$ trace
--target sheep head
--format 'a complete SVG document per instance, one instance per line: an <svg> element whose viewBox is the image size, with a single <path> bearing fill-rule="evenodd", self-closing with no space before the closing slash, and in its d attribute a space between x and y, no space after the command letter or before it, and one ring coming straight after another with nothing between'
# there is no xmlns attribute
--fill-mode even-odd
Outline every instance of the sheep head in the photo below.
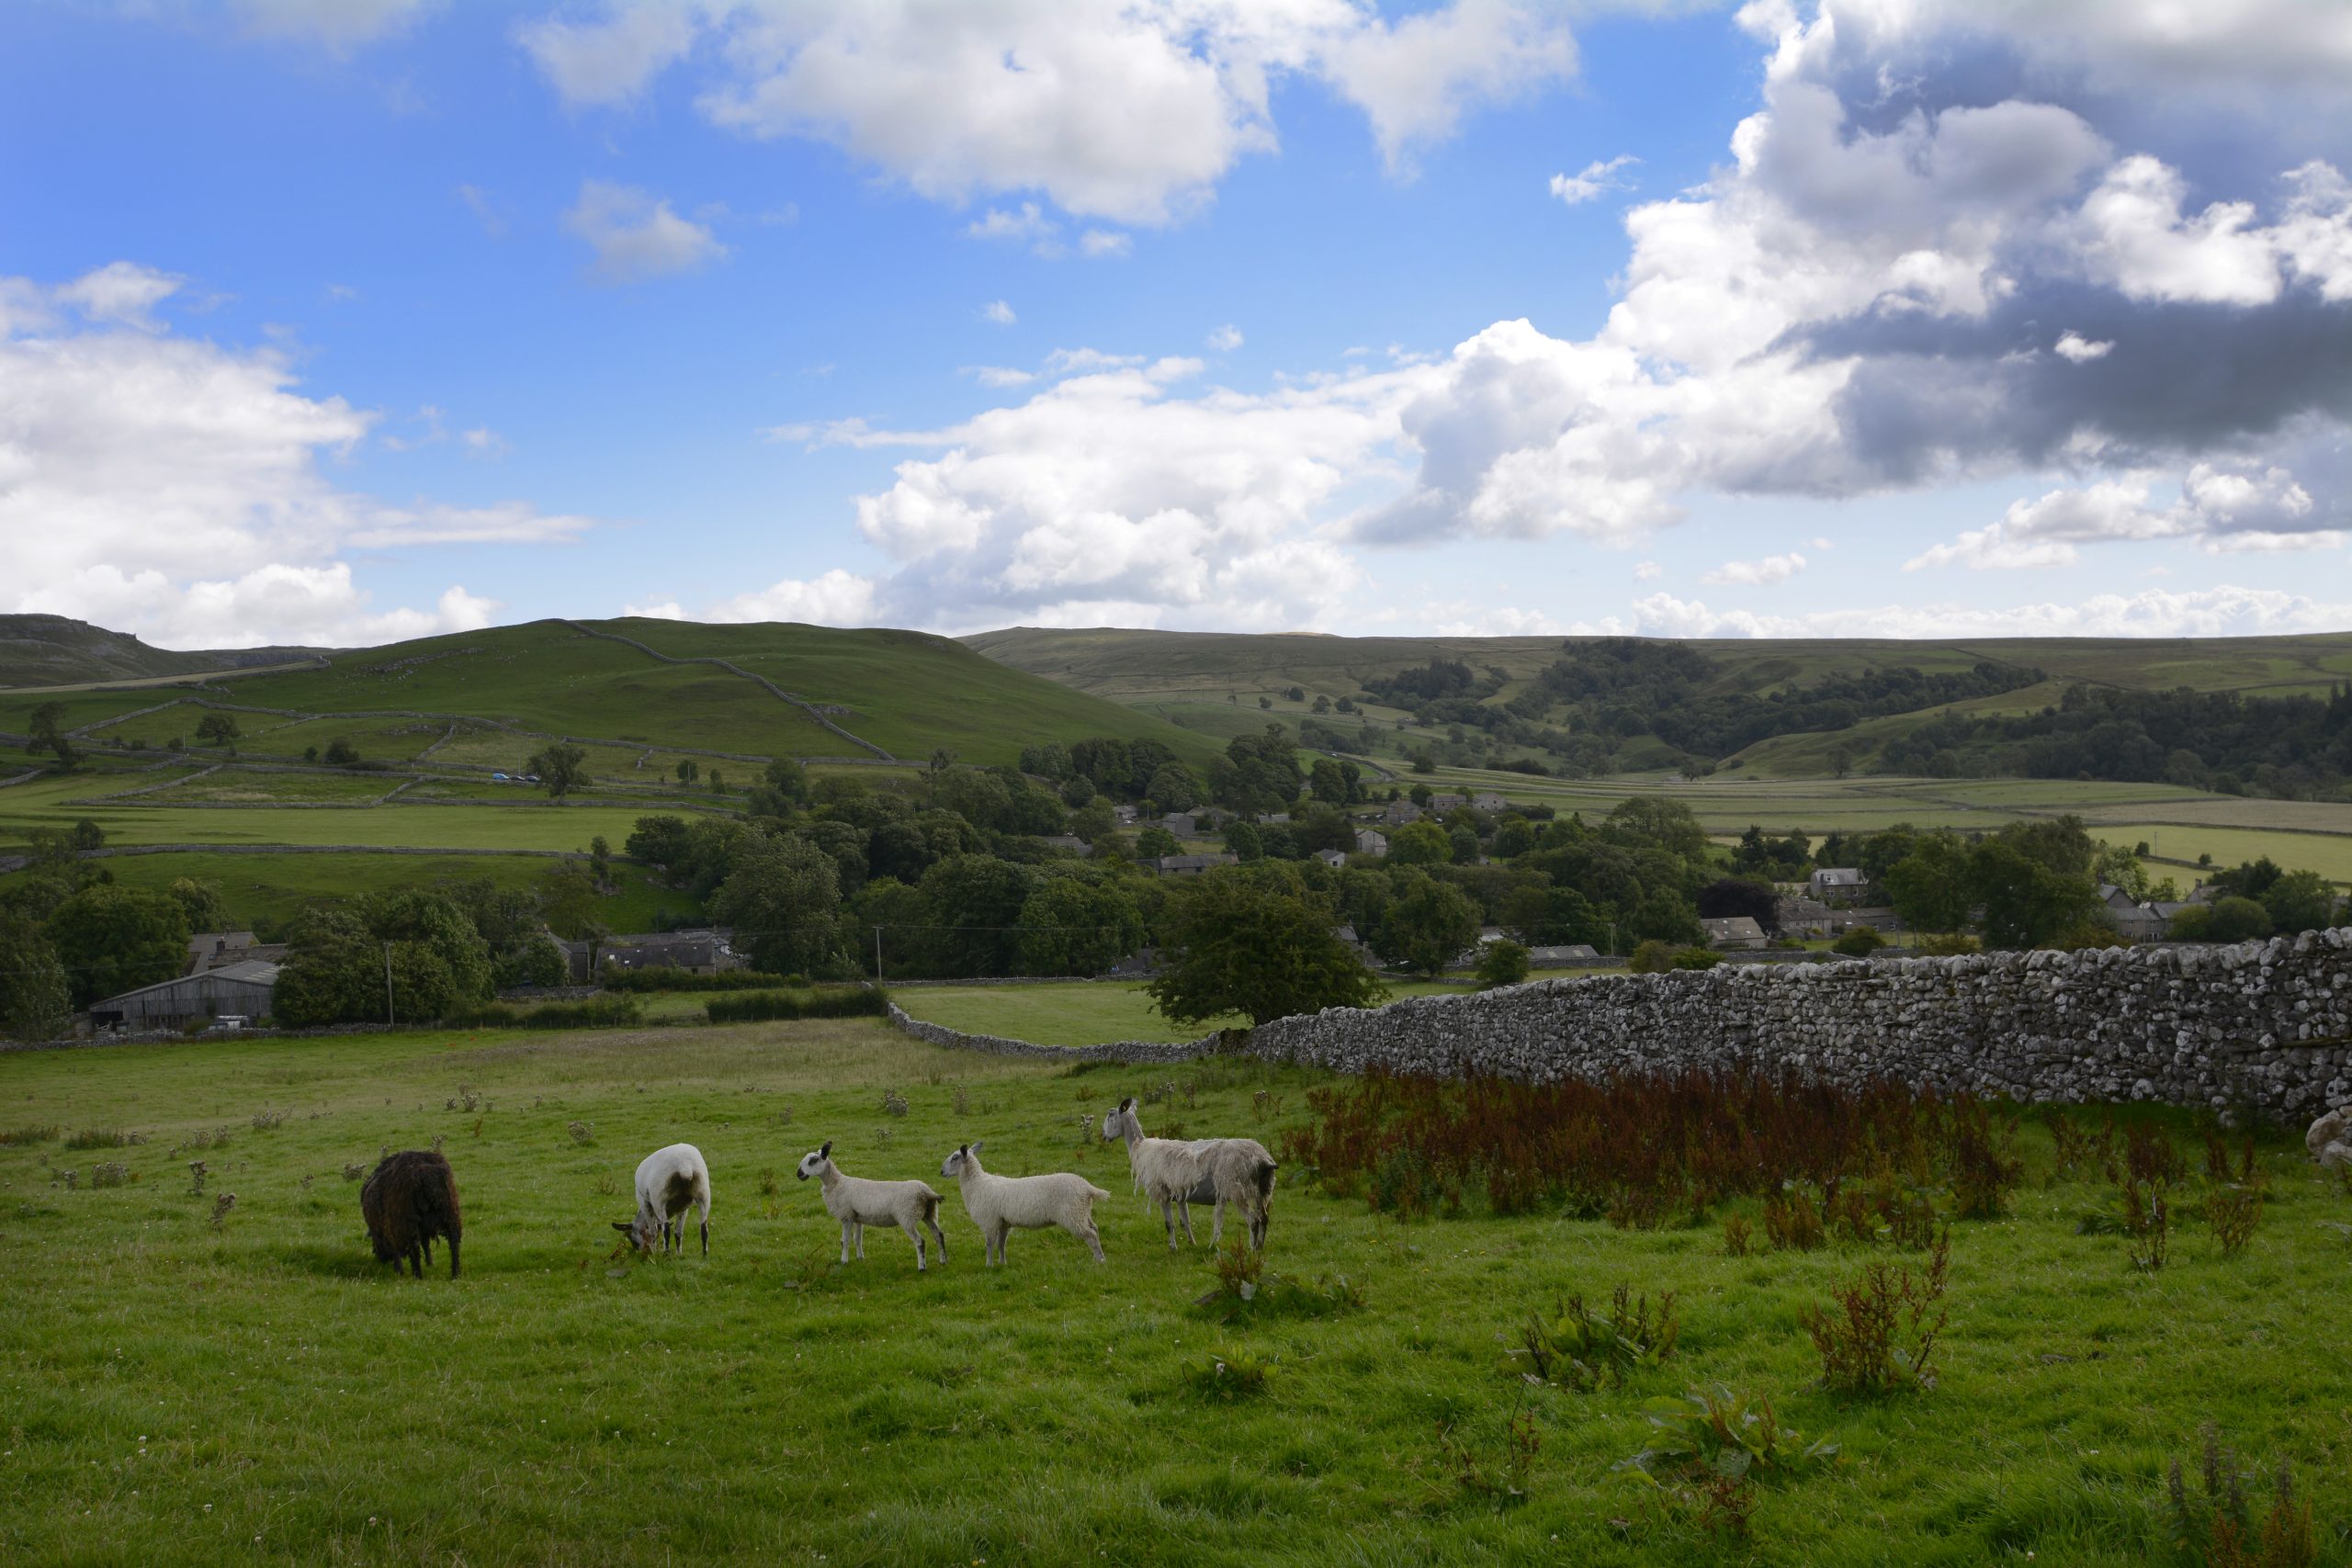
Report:
<svg viewBox="0 0 2352 1568"><path fill-rule="evenodd" d="M829 1140L820 1148L803 1156L796 1169L797 1179L805 1180L820 1174L830 1161L830 1153L833 1144Z"/></svg>

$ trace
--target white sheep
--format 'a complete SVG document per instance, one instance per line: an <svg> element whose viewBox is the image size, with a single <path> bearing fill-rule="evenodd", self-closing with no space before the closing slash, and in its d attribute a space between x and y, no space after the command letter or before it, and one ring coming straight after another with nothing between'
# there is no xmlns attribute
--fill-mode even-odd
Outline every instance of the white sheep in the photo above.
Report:
<svg viewBox="0 0 2352 1568"><path fill-rule="evenodd" d="M1012 1178L985 1172L978 1157L982 1143L977 1140L946 1156L940 1174L957 1178L966 1212L983 1235L988 1262L1002 1263L1011 1228L1035 1229L1057 1225L1086 1243L1099 1263L1105 1259L1091 1210L1094 1201L1111 1196L1076 1174L1057 1173Z"/></svg>
<svg viewBox="0 0 2352 1568"><path fill-rule="evenodd" d="M689 1207L698 1209L703 1256L709 1255L710 1175L701 1152L692 1145L680 1143L658 1150L642 1160L635 1174L636 1216L629 1222L615 1222L613 1228L629 1235L640 1252L652 1253L658 1245L664 1253L672 1249L674 1235L675 1249L683 1253L684 1214Z"/></svg>
<svg viewBox="0 0 2352 1568"><path fill-rule="evenodd" d="M842 1172L831 1158L831 1141L804 1156L796 1169L799 1179L820 1177L825 1208L842 1223L842 1263L847 1264L854 1245L857 1257L863 1259L863 1228L867 1224L891 1224L905 1231L916 1247L919 1271L925 1269L925 1245L917 1225L929 1227L944 1264L947 1258L946 1242L935 1221L941 1196L921 1180L889 1181L853 1178Z"/></svg>
<svg viewBox="0 0 2352 1568"><path fill-rule="evenodd" d="M1277 1163L1261 1144L1247 1138L1182 1141L1149 1138L1142 1133L1133 1096L1104 1115L1102 1140L1122 1139L1126 1145L1133 1176L1148 1201L1159 1204L1172 1250L1179 1217L1188 1244L1195 1241L1188 1215L1191 1203L1215 1201L1212 1246L1221 1243L1222 1219L1227 1203L1233 1203L1248 1222L1251 1247L1263 1249L1270 1216L1270 1203Z"/></svg>

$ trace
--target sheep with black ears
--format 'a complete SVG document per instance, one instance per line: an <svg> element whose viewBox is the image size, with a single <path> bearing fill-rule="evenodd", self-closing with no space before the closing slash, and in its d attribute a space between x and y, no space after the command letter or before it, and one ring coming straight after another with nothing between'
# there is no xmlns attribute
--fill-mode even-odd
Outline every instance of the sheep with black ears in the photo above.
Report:
<svg viewBox="0 0 2352 1568"><path fill-rule="evenodd" d="M1191 1202L1216 1202L1212 1246L1220 1244L1225 1207L1231 1202L1247 1220L1251 1247L1263 1249L1270 1218L1270 1205L1277 1163L1261 1143L1246 1138L1181 1141L1152 1138L1143 1134L1132 1096L1106 1113L1102 1129L1102 1140L1121 1139L1126 1144L1132 1173L1148 1201L1160 1206L1171 1250L1176 1249L1175 1233L1180 1217L1187 1244L1196 1242L1188 1219Z"/></svg>
<svg viewBox="0 0 2352 1568"><path fill-rule="evenodd" d="M840 1171L830 1156L833 1143L830 1141L804 1156L796 1169L798 1179L820 1178L825 1209L842 1223L843 1265L847 1264L854 1245L858 1258L863 1258L863 1228L867 1224L891 1224L905 1231L916 1247L919 1271L925 1269L925 1247L918 1224L929 1228L944 1264L947 1258L945 1240L935 1221L941 1196L921 1180L891 1181L853 1178Z"/></svg>
<svg viewBox="0 0 2352 1568"><path fill-rule="evenodd" d="M656 1151L640 1163L635 1174L636 1214L630 1222L613 1222L613 1228L628 1235L641 1253L652 1253L658 1245L665 1254L674 1247L683 1253L684 1214L690 1207L698 1210L703 1256L708 1257L711 1185L708 1168L698 1148L681 1142Z"/></svg>
<svg viewBox="0 0 2352 1568"><path fill-rule="evenodd" d="M1015 1178L994 1175L983 1169L978 1157L982 1141L975 1140L945 1156L940 1174L957 1179L967 1213L982 1232L988 1262L1003 1263L1010 1228L1059 1227L1086 1243L1099 1263L1105 1259L1091 1211L1093 1201L1111 1195L1072 1173L1054 1173Z"/></svg>

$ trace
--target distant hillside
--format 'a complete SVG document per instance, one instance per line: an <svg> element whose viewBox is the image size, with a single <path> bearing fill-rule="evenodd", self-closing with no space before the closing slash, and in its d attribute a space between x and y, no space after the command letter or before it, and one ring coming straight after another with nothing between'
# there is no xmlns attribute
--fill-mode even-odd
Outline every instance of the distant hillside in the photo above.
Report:
<svg viewBox="0 0 2352 1568"><path fill-rule="evenodd" d="M348 730L365 755L379 759L417 744L364 716L479 720L487 734L524 731L642 748L770 756L895 759L922 764L943 749L967 764L1014 763L1023 744L1102 736L1158 738L1188 761L1204 763L1215 745L1153 716L989 660L956 641L922 633L788 625L711 626L646 618L594 622L542 621L359 649L328 650L311 667L238 675L202 693L205 703L319 716L259 739L260 721L244 720L250 754L320 745ZM175 701L172 691L84 694L65 699L72 725L95 724L94 739L153 741L192 734L200 713L192 695L161 713L153 705ZM452 761L482 750L485 761L520 763L522 750L458 737L433 754ZM16 728L18 716L0 703L0 728Z"/></svg>
<svg viewBox="0 0 2352 1568"><path fill-rule="evenodd" d="M289 647L201 651L174 651L152 648L135 637L67 617L43 615L0 615L0 689L171 678L235 669L283 664L315 656L321 650Z"/></svg>

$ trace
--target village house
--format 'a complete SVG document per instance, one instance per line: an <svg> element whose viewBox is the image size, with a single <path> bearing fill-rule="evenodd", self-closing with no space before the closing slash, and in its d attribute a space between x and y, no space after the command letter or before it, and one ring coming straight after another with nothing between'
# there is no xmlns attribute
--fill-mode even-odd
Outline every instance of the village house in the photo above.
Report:
<svg viewBox="0 0 2352 1568"><path fill-rule="evenodd" d="M1313 858L1332 868L1341 868L1346 864L1347 857L1343 852L1330 849L1315 851Z"/></svg>
<svg viewBox="0 0 2352 1568"><path fill-rule="evenodd" d="M1499 814L1508 809L1509 803L1502 795L1493 792L1483 792L1472 795L1470 805L1477 810L1490 814Z"/></svg>
<svg viewBox="0 0 2352 1568"><path fill-rule="evenodd" d="M2133 942L2163 940L2171 923L2169 915L2158 913L2154 904L2134 900L2124 889L2113 884L2100 884L2098 891L2101 901L2120 935Z"/></svg>
<svg viewBox="0 0 2352 1568"><path fill-rule="evenodd" d="M1186 853L1158 857L1149 863L1159 874L1195 875L1214 867L1238 863L1238 856L1228 852L1209 852L1205 853Z"/></svg>
<svg viewBox="0 0 2352 1568"><path fill-rule="evenodd" d="M1602 957L1592 945L1580 943L1537 946L1529 948L1529 961L1532 968L1566 967L1597 964Z"/></svg>
<svg viewBox="0 0 2352 1568"><path fill-rule="evenodd" d="M1708 946L1717 951L1735 952L1761 950L1769 943L1765 931L1754 918L1747 916L1703 919L1700 922L1705 933Z"/></svg>
<svg viewBox="0 0 2352 1568"><path fill-rule="evenodd" d="M1804 896L1784 896L1776 900L1776 922L1779 930L1786 935L1799 939L1822 939L1833 935L1833 913L1828 905L1817 899Z"/></svg>
<svg viewBox="0 0 2352 1568"><path fill-rule="evenodd" d="M1389 841L1385 834L1371 829L1358 829L1355 834L1355 849L1358 853L1378 856L1384 856L1388 852Z"/></svg>
<svg viewBox="0 0 2352 1568"><path fill-rule="evenodd" d="M287 943L258 943L253 931L247 931L199 933L189 938L182 975L187 976L245 962L282 964L289 951Z"/></svg>
<svg viewBox="0 0 2352 1568"><path fill-rule="evenodd" d="M1379 818L1385 826L1394 827L1407 825L1420 819L1424 813L1421 807L1409 800L1400 799L1387 803Z"/></svg>
<svg viewBox="0 0 2352 1568"><path fill-rule="evenodd" d="M1858 904L1867 894L1867 879L1859 868L1819 868L1813 873L1809 885L1809 892L1814 898L1832 907Z"/></svg>
<svg viewBox="0 0 2352 1568"><path fill-rule="evenodd" d="M674 968L705 975L744 966L731 948L731 929L695 929L657 933L612 937L596 945L596 959L603 968L627 970ZM587 970L591 943L581 942L562 943L572 955L574 978L583 984L594 977Z"/></svg>

